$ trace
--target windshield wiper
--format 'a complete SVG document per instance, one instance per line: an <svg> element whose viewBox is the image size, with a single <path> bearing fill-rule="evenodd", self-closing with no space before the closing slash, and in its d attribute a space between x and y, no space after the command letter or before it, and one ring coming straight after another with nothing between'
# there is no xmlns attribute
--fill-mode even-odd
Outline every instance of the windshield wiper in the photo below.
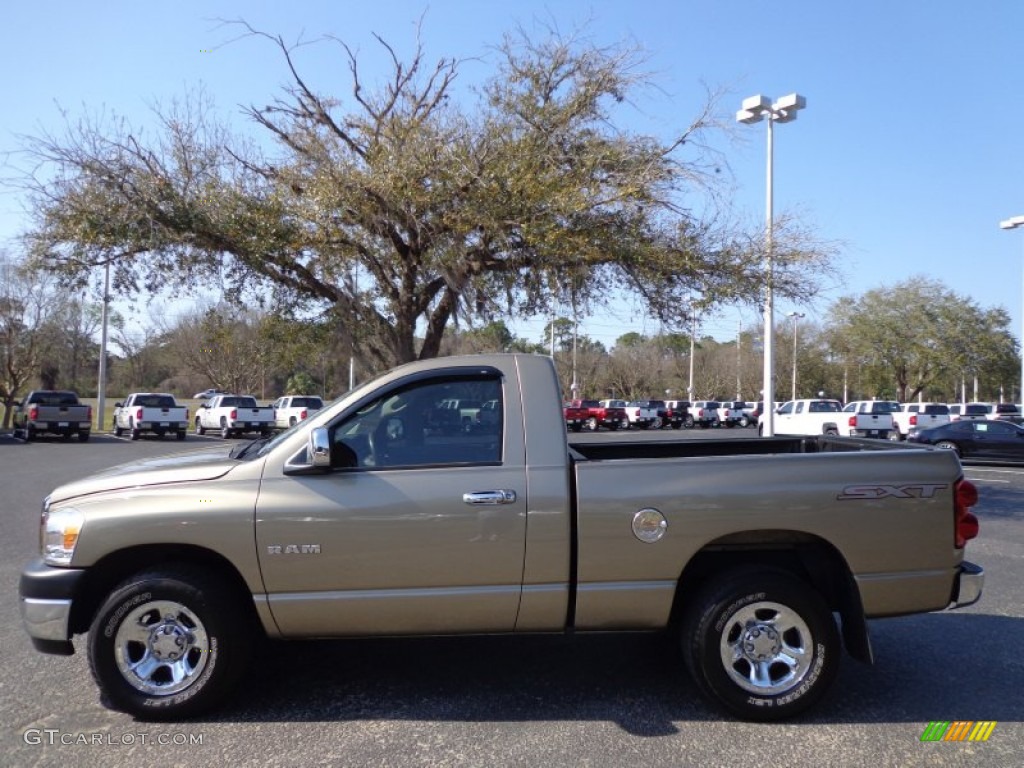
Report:
<svg viewBox="0 0 1024 768"><path fill-rule="evenodd" d="M243 445L237 446L229 453L229 457L235 459L242 459L252 449L257 446L261 446L273 438L270 437L265 437L256 439L255 439Z"/></svg>

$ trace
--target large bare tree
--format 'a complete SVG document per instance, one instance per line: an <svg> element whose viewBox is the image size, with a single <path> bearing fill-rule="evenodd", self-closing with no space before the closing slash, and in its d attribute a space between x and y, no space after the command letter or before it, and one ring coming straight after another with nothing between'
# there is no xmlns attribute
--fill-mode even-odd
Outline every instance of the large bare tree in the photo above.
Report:
<svg viewBox="0 0 1024 768"><path fill-rule="evenodd" d="M737 233L693 215L698 194L713 192L722 160L707 149L705 135L722 127L713 93L672 141L620 129L615 122L635 91L647 83L636 49L599 47L552 33L536 40L520 30L494 48L495 72L471 100L456 96L454 84L465 63L445 57L431 65L419 45L406 61L378 37L391 62L390 75L378 88L368 84L355 52L335 38L347 72L348 97L323 93L298 67L299 47L239 23L244 34L260 36L279 51L291 82L270 104L244 109L253 124L274 140L277 150L269 153L221 128L201 93L158 112L158 132L152 137L117 119L84 117L69 122L64 134L31 137L26 148L38 164L27 180L34 220L26 238L36 262L76 279L98 264L113 263L116 291L217 288L239 303L270 295L275 303L329 312L344 335L379 367L440 353L442 337L454 322L487 322L503 314L529 315L560 301L586 312L627 291L640 297L649 312L670 327L683 323L687 295L697 287L724 301L740 296L757 303L761 272L760 233ZM828 268L831 252L808 238L788 239L781 225L776 231L776 294L805 301L818 290L812 275Z"/></svg>

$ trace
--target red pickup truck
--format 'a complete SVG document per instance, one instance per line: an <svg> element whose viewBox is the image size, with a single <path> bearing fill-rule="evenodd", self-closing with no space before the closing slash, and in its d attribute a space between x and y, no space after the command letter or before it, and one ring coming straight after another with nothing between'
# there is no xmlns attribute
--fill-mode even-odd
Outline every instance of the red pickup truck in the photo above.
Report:
<svg viewBox="0 0 1024 768"><path fill-rule="evenodd" d="M572 400L567 407L571 409L578 409L585 412L583 426L592 431L597 431L600 426L606 427L610 430L616 430L623 426L628 427L628 416L625 409L620 407L606 407L596 400Z"/></svg>
<svg viewBox="0 0 1024 768"><path fill-rule="evenodd" d="M563 403L563 413L566 427L574 432L580 432L589 418L589 411L585 408L575 406L571 403Z"/></svg>

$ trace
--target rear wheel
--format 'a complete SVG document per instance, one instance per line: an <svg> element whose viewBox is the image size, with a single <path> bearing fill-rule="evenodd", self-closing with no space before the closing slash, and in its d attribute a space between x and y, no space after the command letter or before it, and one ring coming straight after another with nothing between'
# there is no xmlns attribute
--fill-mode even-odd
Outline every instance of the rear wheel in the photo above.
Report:
<svg viewBox="0 0 1024 768"><path fill-rule="evenodd" d="M607 424L609 430L614 431L618 430L619 426L620 426L619 422L616 421L612 421Z"/></svg>
<svg viewBox="0 0 1024 768"><path fill-rule="evenodd" d="M185 440L186 438L186 432L185 430L181 430L176 433L176 439L180 441Z"/></svg>
<svg viewBox="0 0 1024 768"><path fill-rule="evenodd" d="M32 441L36 439L36 432L35 428L30 425L25 427L25 441L28 442Z"/></svg>
<svg viewBox="0 0 1024 768"><path fill-rule="evenodd" d="M109 596L94 618L88 637L89 665L108 706L144 720L176 720L194 716L220 702L245 670L257 628L218 574L199 567L185 565L141 572L125 581Z"/></svg>
<svg viewBox="0 0 1024 768"><path fill-rule="evenodd" d="M893 442L901 442L903 438L901 434L898 429L892 429L888 435L888 439Z"/></svg>
<svg viewBox="0 0 1024 768"><path fill-rule="evenodd" d="M720 577L697 594L684 617L681 641L685 661L696 685L708 699L747 720L770 721L787 718L811 706L824 695L838 672L840 645L838 632L828 605L816 590L786 571L764 568L741 568Z"/></svg>
<svg viewBox="0 0 1024 768"><path fill-rule="evenodd" d="M586 426L588 430L596 432L599 426L596 417L589 417L586 422Z"/></svg>
<svg viewBox="0 0 1024 768"><path fill-rule="evenodd" d="M583 426L583 425L579 423L575 423L571 425L570 426L570 427L572 431L577 433L581 431Z"/></svg>
<svg viewBox="0 0 1024 768"><path fill-rule="evenodd" d="M834 427L829 427L825 429L823 434L831 436L838 436L839 434L838 429Z"/></svg>
<svg viewBox="0 0 1024 768"><path fill-rule="evenodd" d="M687 415L684 421L683 426L688 429L692 429L694 426L694 419L691 415Z"/></svg>
<svg viewBox="0 0 1024 768"><path fill-rule="evenodd" d="M293 416L289 418L289 427L294 427L297 422L296 417Z"/></svg>
<svg viewBox="0 0 1024 768"><path fill-rule="evenodd" d="M140 430L135 426L134 422L130 422L130 439L134 441L138 440L141 434Z"/></svg>
<svg viewBox="0 0 1024 768"><path fill-rule="evenodd" d="M226 419L222 418L220 424L220 435L222 439L228 439L232 436L232 431L227 424Z"/></svg>
<svg viewBox="0 0 1024 768"><path fill-rule="evenodd" d="M77 433L77 437L79 442L87 442L90 437L90 431L81 431Z"/></svg>

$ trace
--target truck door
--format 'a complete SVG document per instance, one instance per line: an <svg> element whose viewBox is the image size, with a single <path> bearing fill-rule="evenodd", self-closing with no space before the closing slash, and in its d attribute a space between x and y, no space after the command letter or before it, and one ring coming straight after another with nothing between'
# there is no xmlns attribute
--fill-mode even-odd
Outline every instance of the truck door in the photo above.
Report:
<svg viewBox="0 0 1024 768"><path fill-rule="evenodd" d="M329 426L333 470L328 474L288 475L264 479L256 511L256 536L261 567L270 607L283 634L293 636L511 631L515 626L522 588L526 533L526 455L521 443L521 405L505 401L500 372L487 373L476 367L471 375L440 372L379 392ZM495 417L452 432L434 411L447 408L452 400L495 401ZM505 440L510 431L518 439Z"/></svg>

